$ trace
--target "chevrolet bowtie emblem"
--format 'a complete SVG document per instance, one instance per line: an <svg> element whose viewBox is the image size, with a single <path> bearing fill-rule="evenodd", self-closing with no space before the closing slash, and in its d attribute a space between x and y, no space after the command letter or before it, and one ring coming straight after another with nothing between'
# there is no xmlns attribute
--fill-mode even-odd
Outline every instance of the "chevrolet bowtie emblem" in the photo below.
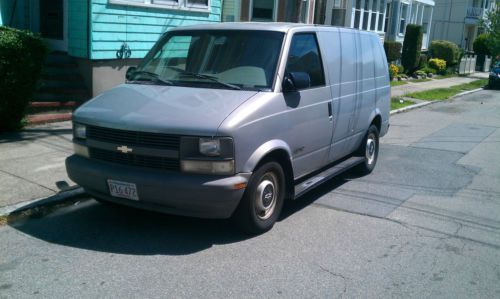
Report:
<svg viewBox="0 0 500 299"><path fill-rule="evenodd" d="M126 147L128 146L122 145L124 146L120 146L116 148L119 151L123 153L129 153L133 151L133 149L131 148Z"/></svg>

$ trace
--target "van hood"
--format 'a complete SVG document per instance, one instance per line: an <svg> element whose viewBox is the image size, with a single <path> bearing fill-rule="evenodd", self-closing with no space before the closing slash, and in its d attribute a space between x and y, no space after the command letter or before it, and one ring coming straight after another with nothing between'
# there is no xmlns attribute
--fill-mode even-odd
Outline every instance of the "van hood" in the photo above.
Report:
<svg viewBox="0 0 500 299"><path fill-rule="evenodd" d="M91 125L128 130L189 135L212 136L216 135L219 126L225 118L241 104L256 94L256 91L248 91L186 87L131 84L123 84L119 86L101 94L83 105L74 112L73 121Z"/></svg>

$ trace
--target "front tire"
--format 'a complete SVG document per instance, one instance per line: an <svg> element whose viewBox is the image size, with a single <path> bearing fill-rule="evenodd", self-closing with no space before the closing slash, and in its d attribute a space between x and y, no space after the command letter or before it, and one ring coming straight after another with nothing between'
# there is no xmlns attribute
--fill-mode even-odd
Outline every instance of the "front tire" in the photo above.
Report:
<svg viewBox="0 0 500 299"><path fill-rule="evenodd" d="M271 229L280 215L283 206L285 195L285 178L283 170L279 163L272 161L262 165L252 174L242 199L238 207L233 216L233 219L236 223L244 232L252 234L259 234L267 231Z"/></svg>
<svg viewBox="0 0 500 299"><path fill-rule="evenodd" d="M371 173L375 167L378 159L379 145L379 130L375 125L371 125L368 130L359 149L358 150L358 154L364 156L364 161L356 167L359 174L365 175Z"/></svg>

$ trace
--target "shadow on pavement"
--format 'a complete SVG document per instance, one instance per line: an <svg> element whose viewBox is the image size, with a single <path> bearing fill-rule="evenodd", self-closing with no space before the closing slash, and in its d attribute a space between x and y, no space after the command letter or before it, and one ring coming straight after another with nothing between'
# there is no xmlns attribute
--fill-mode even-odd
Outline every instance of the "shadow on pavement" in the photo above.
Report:
<svg viewBox="0 0 500 299"><path fill-rule="evenodd" d="M24 141L30 141L44 138L53 136L57 137L61 137L63 135L72 135L72 128L63 128L59 129L51 128L26 128L22 130L17 132L12 132L4 133L0 134L0 143L6 143Z"/></svg>
<svg viewBox="0 0 500 299"><path fill-rule="evenodd" d="M241 232L228 220L217 220L201 219L168 215L146 211L110 204L101 204L93 200L87 200L38 218L34 217L21 221L9 223L12 227L28 235L51 243L83 249L121 254L144 255L187 255L207 249L214 245L240 242L254 237ZM287 218L311 204L318 198L343 184L346 180L341 176L322 185L296 201L291 201L285 206L279 221L285 223Z"/></svg>

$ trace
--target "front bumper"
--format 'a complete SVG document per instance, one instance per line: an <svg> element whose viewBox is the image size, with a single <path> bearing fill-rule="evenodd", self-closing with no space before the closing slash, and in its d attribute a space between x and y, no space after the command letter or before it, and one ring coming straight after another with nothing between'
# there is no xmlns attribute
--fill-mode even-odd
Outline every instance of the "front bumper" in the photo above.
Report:
<svg viewBox="0 0 500 299"><path fill-rule="evenodd" d="M66 169L70 178L85 189L87 193L97 198L121 204L139 208L172 214L205 218L228 218L232 215L244 193L244 189L235 189L235 185L248 182L250 174L239 174L229 177L225 177L209 175L198 175L142 168L109 163L72 155L66 159ZM122 181L136 184L139 201L110 196L107 179Z"/></svg>

